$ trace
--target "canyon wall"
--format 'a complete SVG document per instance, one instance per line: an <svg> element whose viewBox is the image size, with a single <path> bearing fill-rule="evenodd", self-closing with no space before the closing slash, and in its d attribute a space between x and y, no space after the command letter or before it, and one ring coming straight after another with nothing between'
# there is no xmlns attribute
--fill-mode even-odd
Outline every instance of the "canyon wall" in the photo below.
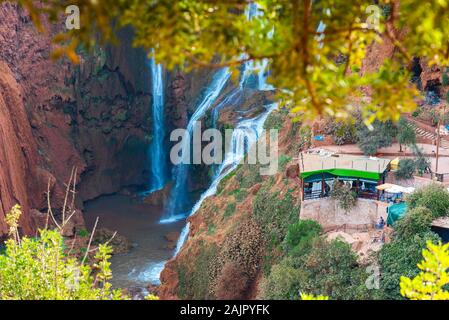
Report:
<svg viewBox="0 0 449 320"><path fill-rule="evenodd" d="M0 8L0 60L2 71L0 99L2 103L0 117L2 148L0 175L0 236L4 236L6 231L4 216L15 203L21 204L24 212L21 225L24 233L31 234L46 217L47 205L47 186L50 186L51 204L56 213L62 207L65 191L64 184L68 182L72 168L77 168L77 207L82 209L83 202L120 191L124 187L144 187L150 184L150 157L148 149L152 138L151 97L151 72L149 68L147 54L144 50L132 47L132 31L128 29L119 31L120 46L95 47L92 52L86 52L81 46L78 51L82 62L78 65L73 65L65 59L54 61L50 59L52 37L63 30L63 23L56 25L44 24L45 34L38 33L26 12L17 4L1 3ZM187 74L177 70L164 72L167 132L173 129L185 127L216 70L201 69ZM208 171L199 165L189 182L189 190L198 193L209 183ZM167 151L172 144L167 133L166 140Z"/></svg>
<svg viewBox="0 0 449 320"><path fill-rule="evenodd" d="M50 58L52 36L62 29L62 25L45 25L46 34L38 34L27 13L15 4L3 3L0 7L0 143L0 237L6 233L4 216L14 204L19 203L23 209L21 227L24 233L33 234L40 222L44 221L47 208L46 193L48 184L51 192L52 206L56 212L61 208L65 190L64 183L68 182L72 167L77 169L78 192L77 197L78 206L82 207L82 202L102 195L116 192L126 186L147 184L149 177L147 170L149 141L151 137L151 119L150 115L151 95L151 79L145 51L131 47L129 30L118 36L124 40L118 47L98 48L92 53L81 53L82 62L75 66L64 60L54 62Z"/></svg>

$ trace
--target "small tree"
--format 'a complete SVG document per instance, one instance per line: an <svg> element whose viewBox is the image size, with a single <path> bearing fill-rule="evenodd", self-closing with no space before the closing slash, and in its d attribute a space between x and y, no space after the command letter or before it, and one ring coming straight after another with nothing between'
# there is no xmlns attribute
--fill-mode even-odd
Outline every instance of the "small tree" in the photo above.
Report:
<svg viewBox="0 0 449 320"><path fill-rule="evenodd" d="M399 162L399 167L397 171L395 173L395 177L400 180L402 180L411 179L415 173L416 167L415 161L412 159L401 159Z"/></svg>
<svg viewBox="0 0 449 320"><path fill-rule="evenodd" d="M366 155L374 155L379 148L391 146L394 138L397 134L397 129L391 121L381 122L376 120L369 128L363 123L358 126L357 131L357 143L359 147L364 153Z"/></svg>
<svg viewBox="0 0 449 320"><path fill-rule="evenodd" d="M423 234L416 234L412 237L404 238L399 237L395 234L392 238L391 242L384 245L378 253L378 258L380 269L382 273L380 280L380 290L375 294L381 299L392 300L401 299L402 297L400 293L400 277L403 276L413 277L417 275L416 265L419 263L422 258L421 252L426 247L426 243L429 239L433 242L441 240L434 232L428 232Z"/></svg>
<svg viewBox="0 0 449 320"><path fill-rule="evenodd" d="M322 230L322 226L313 220L301 220L289 226L287 234L284 240L284 245L285 251L289 254L300 255L306 253L310 248L314 238L318 236Z"/></svg>
<svg viewBox="0 0 449 320"><path fill-rule="evenodd" d="M429 209L432 213L434 218L448 215L449 211L449 192L442 185L435 183L431 184L418 189L406 198L407 205L411 209L419 207L425 207Z"/></svg>
<svg viewBox="0 0 449 320"><path fill-rule="evenodd" d="M409 209L403 217L396 222L394 226L397 237L404 239L411 238L418 234L423 234L430 231L433 218L432 212L428 208L422 207L416 207L418 208Z"/></svg>
<svg viewBox="0 0 449 320"><path fill-rule="evenodd" d="M429 159L425 157L423 151L415 145L413 145L413 151L415 155L415 166L416 170L421 177L426 171L430 170L431 163Z"/></svg>
<svg viewBox="0 0 449 320"><path fill-rule="evenodd" d="M449 291L446 290L449 283L449 275L448 271L449 267L449 244L442 245L441 244L434 244L430 241L427 241L427 249L423 250L422 254L424 258L418 265L418 267L421 271L417 276L412 279L401 275L400 284L400 289L401 295L409 299L416 300L449 300Z"/></svg>
<svg viewBox="0 0 449 320"><path fill-rule="evenodd" d="M355 206L357 202L357 194L353 191L352 191L350 187L344 184L337 179L336 179L333 184L333 189L331 193L331 197L336 200L341 208L347 212Z"/></svg>
<svg viewBox="0 0 449 320"><path fill-rule="evenodd" d="M402 146L404 145L408 146L417 144L416 143L416 134L415 130L411 124L404 118L401 118L398 123L397 139L400 146L400 148L399 152L402 152Z"/></svg>
<svg viewBox="0 0 449 320"><path fill-rule="evenodd" d="M15 206L6 218L9 228L10 239L6 241L6 249L4 254L0 255L0 299L27 300L103 300L116 299L120 300L126 298L120 290L112 290L109 281L112 277L109 260L113 248L107 245L99 245L95 258L95 262L92 267L69 256L65 251L64 239L59 229L53 230L40 230L37 238L20 237L18 231L18 220L21 214L20 206Z"/></svg>

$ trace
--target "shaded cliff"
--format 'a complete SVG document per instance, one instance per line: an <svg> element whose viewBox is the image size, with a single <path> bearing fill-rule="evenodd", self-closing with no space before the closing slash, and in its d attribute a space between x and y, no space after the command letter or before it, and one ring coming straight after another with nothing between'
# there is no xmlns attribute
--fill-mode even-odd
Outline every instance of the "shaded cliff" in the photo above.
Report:
<svg viewBox="0 0 449 320"><path fill-rule="evenodd" d="M51 38L62 26L46 24L47 34L39 34L35 29L27 13L18 6L5 2L0 7L0 26L1 100L0 139L3 139L0 174L1 209L0 214L0 235L5 235L4 215L16 203L22 204L24 210L21 226L25 233L32 235L47 209L46 197L47 185L50 181L52 204L56 211L61 207L66 183L74 166L78 171L78 203L104 194L113 193L128 185L145 185L149 178L147 170L148 156L147 150L151 136L150 95L151 81L144 51L130 47L129 31L124 31L122 36L124 40L119 47L98 48L92 53L85 53L80 47L81 64L75 67L66 61L53 62L50 58Z"/></svg>

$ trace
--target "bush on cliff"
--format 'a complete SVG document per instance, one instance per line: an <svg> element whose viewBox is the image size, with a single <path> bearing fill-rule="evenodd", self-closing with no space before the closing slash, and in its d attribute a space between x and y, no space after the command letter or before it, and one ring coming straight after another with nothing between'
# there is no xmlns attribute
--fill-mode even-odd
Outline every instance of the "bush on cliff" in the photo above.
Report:
<svg viewBox="0 0 449 320"><path fill-rule="evenodd" d="M378 255L378 259L381 271L380 284L380 290L376 290L376 298L385 299L391 300L396 299L403 299L400 293L400 280L401 276L410 277L415 277L419 272L416 267L422 258L421 252L426 246L426 241L438 242L440 239L435 233L431 232L420 234L418 234L410 238L405 239L394 236L392 242L384 245Z"/></svg>
<svg viewBox="0 0 449 320"><path fill-rule="evenodd" d="M289 226L297 222L299 218L299 210L291 193L287 191L284 195L280 195L279 192L271 192L265 188L263 188L258 192L253 204L253 213L257 223L261 228L268 243L269 244L275 246L281 243L287 233Z"/></svg>
<svg viewBox="0 0 449 320"><path fill-rule="evenodd" d="M289 256L284 258L280 263L273 266L269 275L262 283L263 298L272 299L299 299L301 292L326 295L334 299L365 299L369 297L369 293L366 288L365 284L366 278L365 270L357 265L357 258L347 243L337 240L329 242L327 240L317 237L313 242L311 250L302 256Z"/></svg>
<svg viewBox="0 0 449 320"><path fill-rule="evenodd" d="M408 207L411 209L419 207L424 207L429 209L432 213L435 218L438 217L445 216L449 214L449 192L441 185L434 183L420 188L407 197L406 200Z"/></svg>
<svg viewBox="0 0 449 320"><path fill-rule="evenodd" d="M210 298L210 283L213 278L212 273L212 264L217 255L217 246L209 244L206 246L204 242L200 242L197 255L195 253L195 259L188 263L179 264L177 267L178 279L178 296L182 299L193 299L198 300Z"/></svg>
<svg viewBox="0 0 449 320"><path fill-rule="evenodd" d="M69 256L65 251L64 239L59 230L40 230L37 238L20 237L18 231L18 223L21 213L19 206L15 206L6 218L9 228L10 239L6 241L6 250L0 257L0 300L98 300L121 299L126 298L120 290L112 290L109 281L112 277L109 260L112 250L108 245L99 245L95 258L95 262L92 267Z"/></svg>
<svg viewBox="0 0 449 320"><path fill-rule="evenodd" d="M310 248L313 240L319 235L322 229L320 225L316 221L310 220L301 220L296 223L289 226L287 235L284 240L284 245L286 253L292 255L298 256L303 254L307 252Z"/></svg>
<svg viewBox="0 0 449 320"><path fill-rule="evenodd" d="M394 224L395 234L396 237L404 239L412 238L418 234L423 234L431 231L431 224L433 220L433 216L431 211L424 207L419 207L408 210L405 215Z"/></svg>
<svg viewBox="0 0 449 320"><path fill-rule="evenodd" d="M210 268L211 281L210 290L210 295L220 299L225 297L231 299L247 299L247 289L254 280L261 267L261 262L264 252L264 239L261 228L258 225L252 218L247 218L236 225L232 231L228 234L221 245L221 249L215 258ZM226 287L234 287L236 292L225 294Z"/></svg>

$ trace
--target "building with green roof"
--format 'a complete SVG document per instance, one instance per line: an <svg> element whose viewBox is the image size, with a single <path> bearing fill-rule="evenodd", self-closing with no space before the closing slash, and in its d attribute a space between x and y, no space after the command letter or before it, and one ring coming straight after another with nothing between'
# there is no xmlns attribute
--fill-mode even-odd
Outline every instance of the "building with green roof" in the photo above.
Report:
<svg viewBox="0 0 449 320"><path fill-rule="evenodd" d="M390 167L390 160L381 158L332 153L321 150L301 153L299 159L300 176L302 188L302 199L307 200L321 198L330 196L335 180L350 187L360 198L375 199L379 199L379 192L375 187L385 182L385 177Z"/></svg>

